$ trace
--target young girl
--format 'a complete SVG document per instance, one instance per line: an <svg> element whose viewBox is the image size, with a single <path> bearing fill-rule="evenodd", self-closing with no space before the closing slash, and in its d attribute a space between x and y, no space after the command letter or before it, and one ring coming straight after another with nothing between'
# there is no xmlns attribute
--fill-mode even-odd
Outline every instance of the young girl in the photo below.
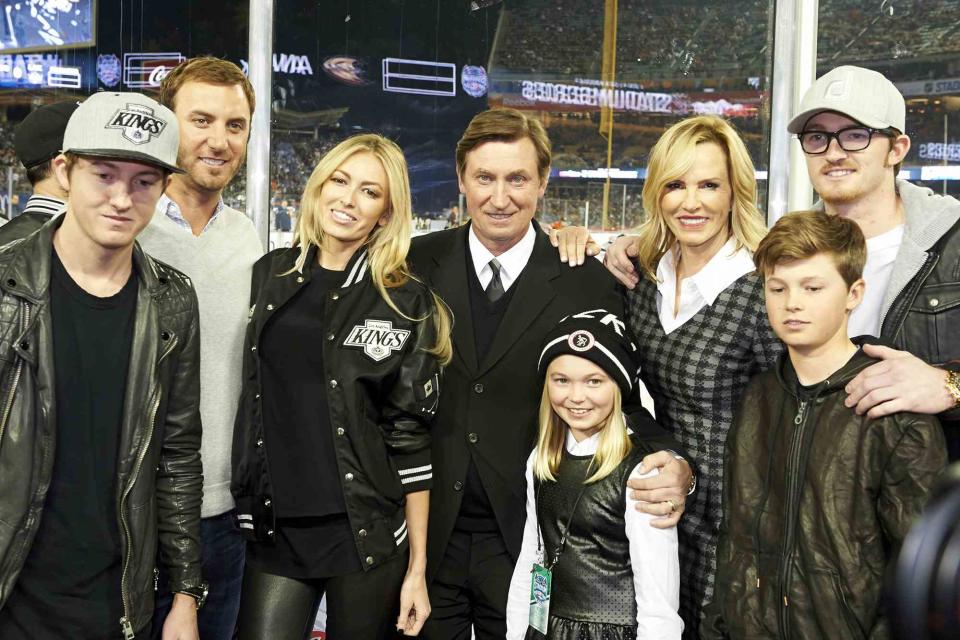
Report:
<svg viewBox="0 0 960 640"><path fill-rule="evenodd" d="M537 366L544 383L541 402L539 440L527 463L527 518L521 552L511 583L507 609L508 639L545 638L557 640L679 638L684 627L679 615L679 568L676 528L658 529L649 525L653 516L637 512L625 485L631 474L643 477L657 472L641 473L640 460L654 450L634 435L621 410L621 398L631 395L636 383L636 348L620 319L600 309L567 317L547 337Z"/></svg>

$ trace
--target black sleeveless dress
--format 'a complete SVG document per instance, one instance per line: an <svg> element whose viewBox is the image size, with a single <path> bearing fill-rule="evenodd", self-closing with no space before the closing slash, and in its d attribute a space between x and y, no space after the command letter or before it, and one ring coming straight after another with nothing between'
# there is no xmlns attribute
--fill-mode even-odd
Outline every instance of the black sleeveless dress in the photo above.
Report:
<svg viewBox="0 0 960 640"><path fill-rule="evenodd" d="M553 570L548 635L549 640L635 640L637 632L637 609L628 539L625 532L626 483L633 469L651 450L636 435L631 435L634 448L613 472L599 482L583 485L592 456L576 456L564 451L555 483L535 480L538 518L545 552L551 557L582 488L583 493L572 519L563 552ZM526 639L543 638L532 629L528 628Z"/></svg>

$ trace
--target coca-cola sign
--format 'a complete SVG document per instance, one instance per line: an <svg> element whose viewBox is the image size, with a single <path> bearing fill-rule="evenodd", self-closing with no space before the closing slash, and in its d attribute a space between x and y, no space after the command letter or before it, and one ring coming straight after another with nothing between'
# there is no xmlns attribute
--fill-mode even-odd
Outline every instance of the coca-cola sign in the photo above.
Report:
<svg viewBox="0 0 960 640"><path fill-rule="evenodd" d="M178 52L166 52L162 53L125 53L123 57L123 83L130 89L158 88L163 78L176 66L186 58Z"/></svg>

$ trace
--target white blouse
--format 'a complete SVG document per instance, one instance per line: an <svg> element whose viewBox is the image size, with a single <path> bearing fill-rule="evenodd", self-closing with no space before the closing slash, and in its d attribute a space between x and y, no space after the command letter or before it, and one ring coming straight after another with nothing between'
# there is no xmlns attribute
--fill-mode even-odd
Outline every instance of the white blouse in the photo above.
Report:
<svg viewBox="0 0 960 640"><path fill-rule="evenodd" d="M657 301L659 318L665 334L669 334L691 319L704 307L712 304L721 293L742 276L756 270L751 254L746 248L736 249L736 239L731 237L727 242L698 273L685 278L681 284L680 309L675 317L674 312L676 297L676 248L667 251L659 261L657 269L658 290Z"/></svg>

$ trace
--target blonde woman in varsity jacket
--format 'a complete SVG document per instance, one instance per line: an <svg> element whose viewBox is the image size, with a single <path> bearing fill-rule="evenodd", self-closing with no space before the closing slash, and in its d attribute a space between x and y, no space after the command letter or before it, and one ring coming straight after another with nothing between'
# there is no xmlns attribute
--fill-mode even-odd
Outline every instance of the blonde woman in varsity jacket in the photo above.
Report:
<svg viewBox="0 0 960 640"><path fill-rule="evenodd" d="M430 424L437 408L441 365L450 359L449 316L431 290L408 274L405 260L410 240L411 202L406 163L398 146L377 134L350 137L330 151L316 166L305 188L293 247L269 252L254 267L250 319L245 341L244 384L234 437L232 490L237 503L239 525L249 540L239 623L240 639L302 640L309 636L321 597L327 596L327 630L330 638L379 639L398 631L415 636L430 612L425 583L427 514L432 477Z"/></svg>

